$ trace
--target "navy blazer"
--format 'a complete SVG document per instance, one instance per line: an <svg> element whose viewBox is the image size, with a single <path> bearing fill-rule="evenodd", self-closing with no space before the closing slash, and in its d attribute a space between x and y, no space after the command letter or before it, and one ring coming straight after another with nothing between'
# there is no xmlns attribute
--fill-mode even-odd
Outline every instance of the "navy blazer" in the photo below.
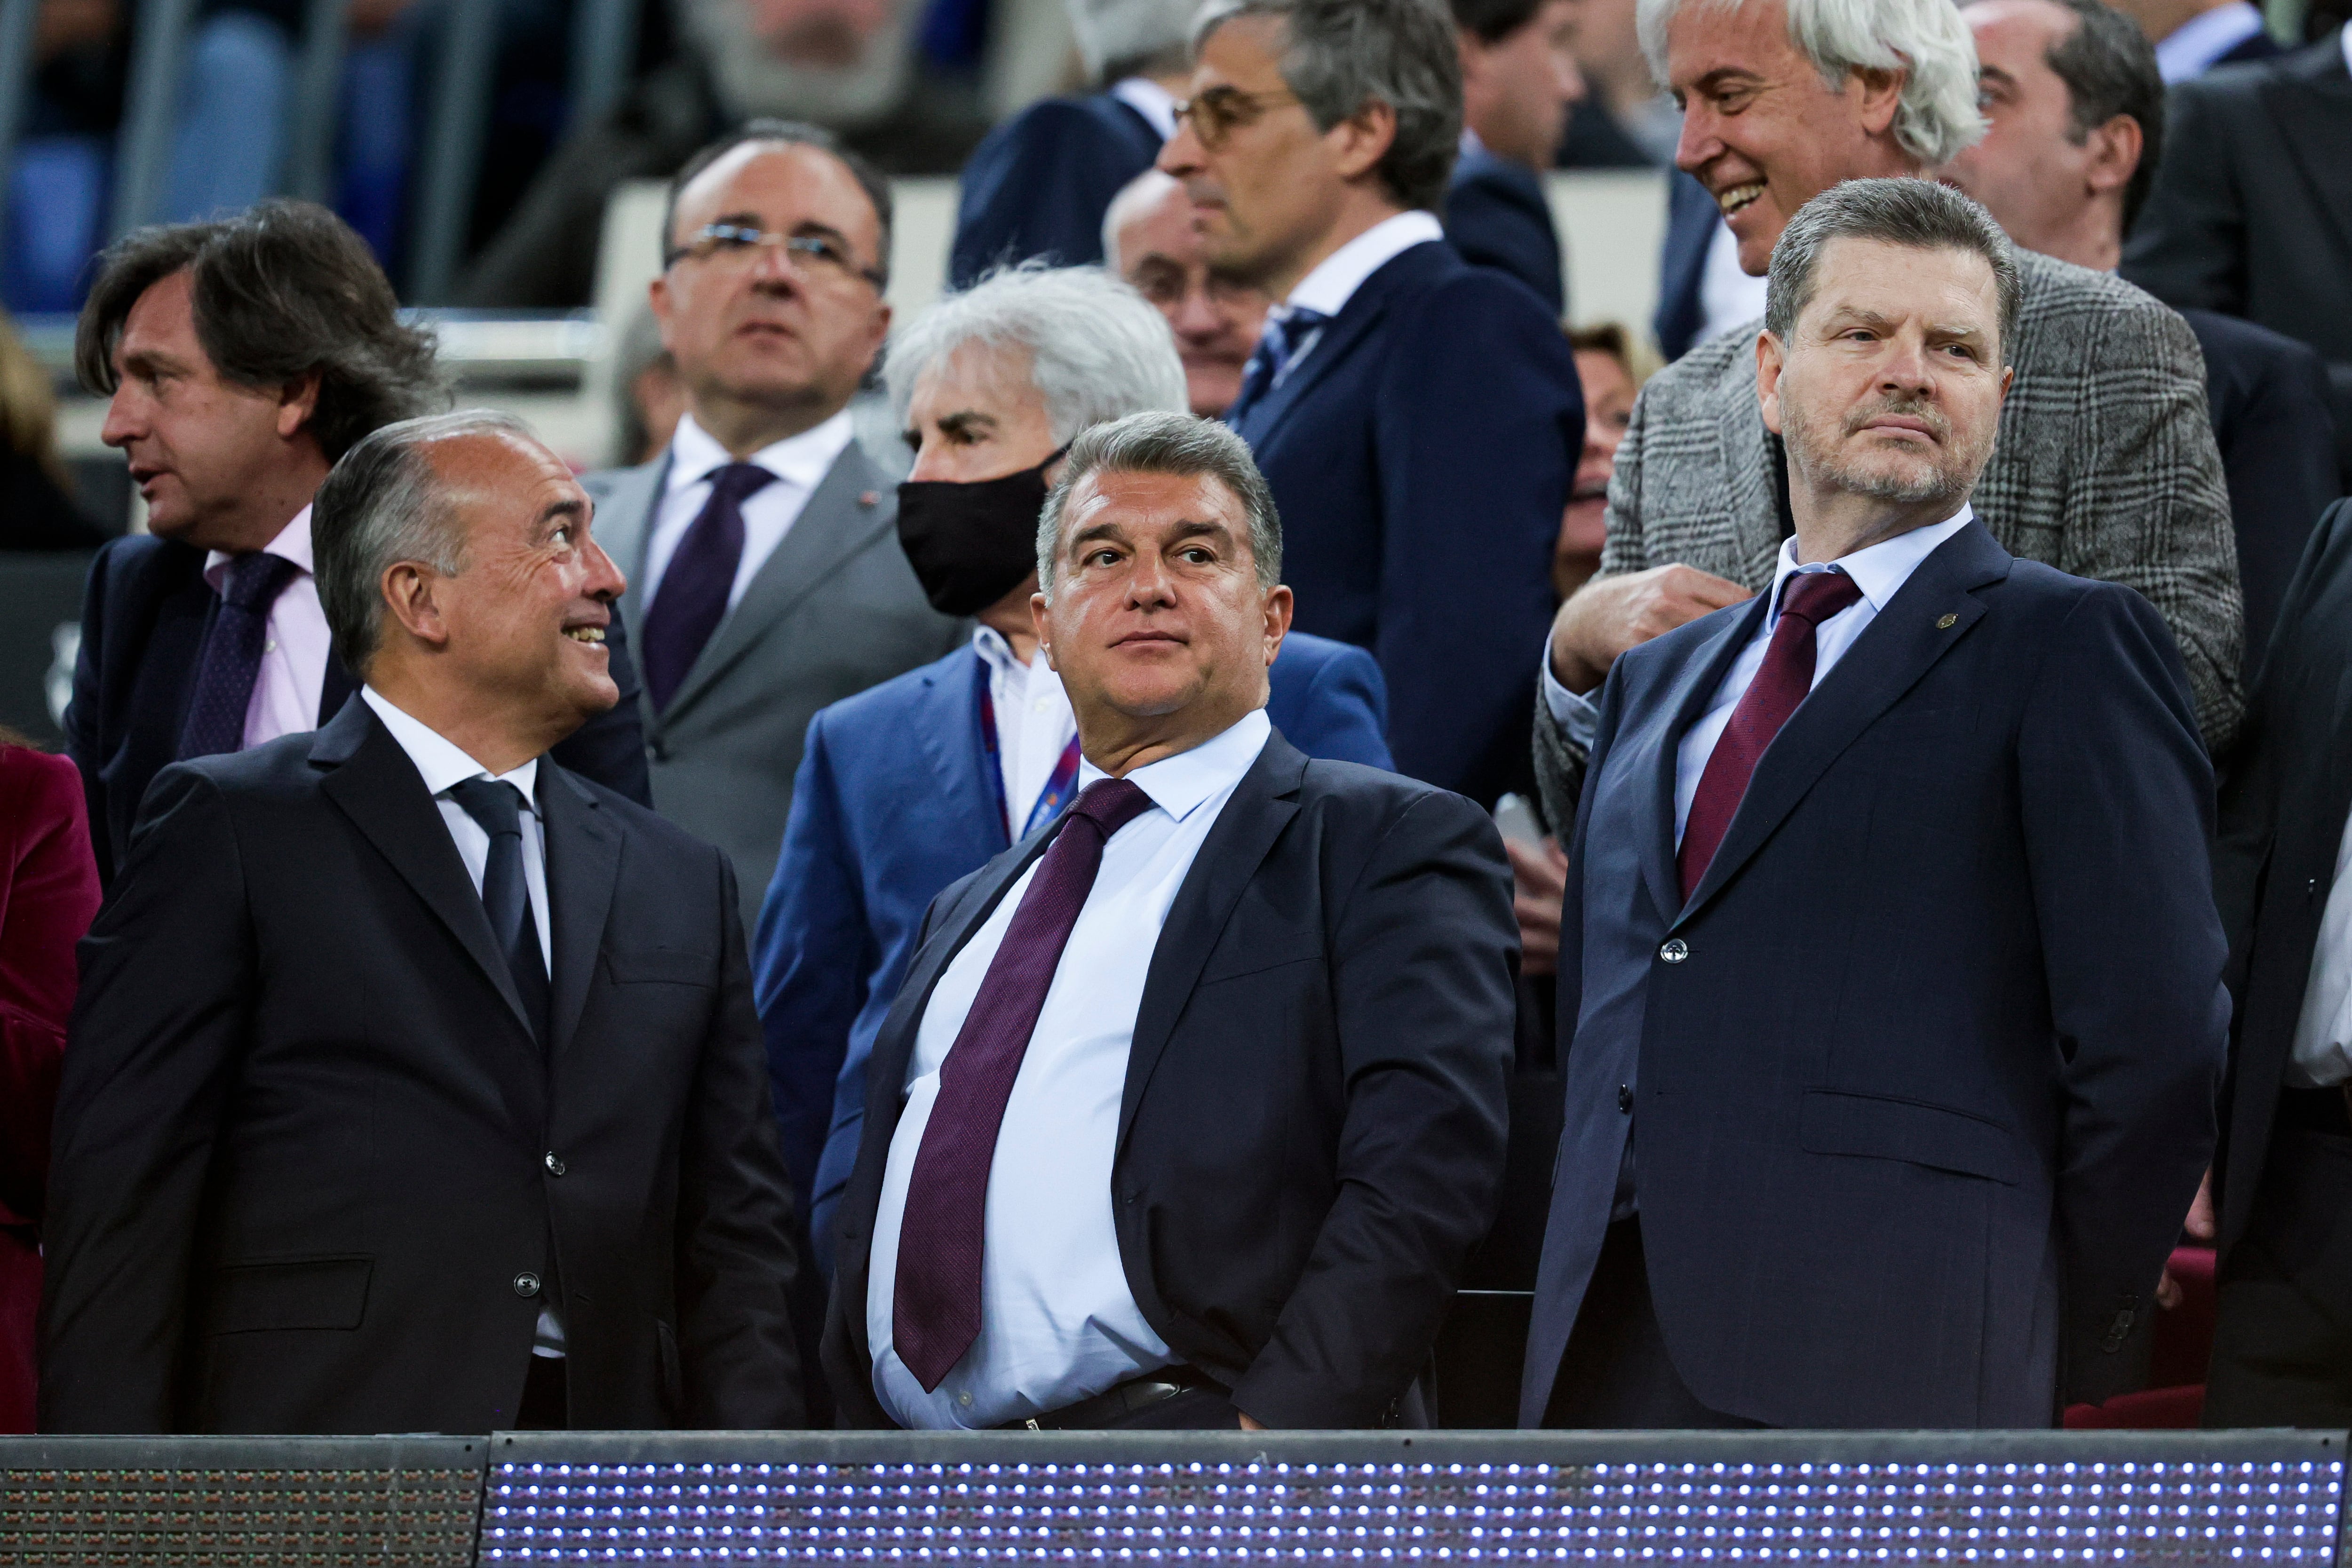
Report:
<svg viewBox="0 0 2352 1568"><path fill-rule="evenodd" d="M2028 1427L2053 1424L2060 1398L2100 1400L2131 1383L2147 1304L2210 1152L2229 1009L2207 852L2212 817L2210 774L2180 660L2160 617L2137 593L2014 559L1975 522L1931 553L1790 719L1761 760L1712 865L1685 904L1674 858L1676 750L1767 612L1763 595L1633 648L1611 672L1570 852L1559 990L1567 1104L1522 1390L1522 1423L1539 1423L1608 1223L1629 1138L1637 1147L1635 1191L1655 1313L1675 1367L1703 1405L1735 1416L1790 1427Z"/></svg>
<svg viewBox="0 0 2352 1568"><path fill-rule="evenodd" d="M1107 91L1082 98L1051 99L1036 103L990 132L967 161L961 178L958 220L949 264L949 287L963 290L993 267L1041 258L1055 267L1102 263L1102 226L1110 203L1124 186L1154 164L1163 142L1159 132L1138 110Z"/></svg>
<svg viewBox="0 0 2352 1568"><path fill-rule="evenodd" d="M162 768L174 762L194 687L201 646L221 601L203 577L205 551L152 535L130 535L110 541L93 559L87 582L72 697L64 722L68 751L82 771L88 798L91 841L102 880L109 883L128 851L131 829L149 784ZM641 805L649 805L649 780L635 701L639 682L617 605L607 637L611 672L622 693L619 702L548 753L563 766ZM357 684L331 652L318 715L321 725L339 712Z"/></svg>
<svg viewBox="0 0 2352 1568"><path fill-rule="evenodd" d="M814 1255L824 1272L832 1268L831 1218L854 1163L864 1113L866 1057L898 992L927 908L940 891L1011 847L992 783L974 698L979 656L971 646L824 710L811 722L778 868L762 905L754 946L755 994L766 1037L773 1100L794 1190L807 1193ZM1363 650L1294 632L1269 669L1269 721L1310 756L1391 768L1384 740L1385 694L1377 667Z"/></svg>
<svg viewBox="0 0 2352 1568"><path fill-rule="evenodd" d="M1719 204L1696 178L1676 169L1668 173L1668 224L1660 254L1660 290L1652 325L1663 355L1670 362L1678 359L1695 344L1706 324L1701 292L1707 255L1722 220Z"/></svg>
<svg viewBox="0 0 2352 1568"><path fill-rule="evenodd" d="M1299 628L1372 649L1386 681L1391 710L1388 739L1400 771L1489 805L1528 764L1529 698L1554 610L1549 569L1583 436L1584 411L1572 354L1558 324L1523 284L1466 263L1447 245L1431 241L1406 249L1369 276L1281 384L1233 422L1253 448L1282 512L1286 581L1296 590Z"/></svg>
<svg viewBox="0 0 2352 1568"><path fill-rule="evenodd" d="M1492 268L1520 279L1543 300L1555 320L1567 315L1562 249L1542 181L1533 169L1480 149L1458 158L1449 187L1444 222L1448 241L1472 265Z"/></svg>

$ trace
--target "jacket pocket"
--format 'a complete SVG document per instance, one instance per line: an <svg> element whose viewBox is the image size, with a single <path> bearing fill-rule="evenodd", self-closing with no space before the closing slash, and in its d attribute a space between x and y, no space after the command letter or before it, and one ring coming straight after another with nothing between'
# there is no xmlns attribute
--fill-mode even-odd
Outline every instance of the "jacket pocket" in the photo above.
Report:
<svg viewBox="0 0 2352 1568"><path fill-rule="evenodd" d="M711 955L681 949L609 949L603 956L608 973L615 984L668 984L709 986L714 984L717 961Z"/></svg>
<svg viewBox="0 0 2352 1568"><path fill-rule="evenodd" d="M214 1333L297 1330L356 1330L362 1321L372 1275L373 1257L354 1255L267 1260L224 1266L215 1275Z"/></svg>
<svg viewBox="0 0 2352 1568"><path fill-rule="evenodd" d="M681 1365L675 1330L668 1322L656 1320L660 1400L666 1415L674 1423L682 1417L683 1394Z"/></svg>
<svg viewBox="0 0 2352 1568"><path fill-rule="evenodd" d="M1800 1124L1800 1145L1808 1152L1893 1160L1970 1175L2014 1186L2024 1178L2028 1163L2016 1136L1997 1123L1963 1111L1923 1102L1828 1090L1812 1090L1802 1096Z"/></svg>
<svg viewBox="0 0 2352 1568"><path fill-rule="evenodd" d="M1221 943L1203 969L1197 985L1203 986L1294 964L1319 960L1324 956L1324 944L1318 932L1306 931L1276 936L1263 942L1247 945Z"/></svg>

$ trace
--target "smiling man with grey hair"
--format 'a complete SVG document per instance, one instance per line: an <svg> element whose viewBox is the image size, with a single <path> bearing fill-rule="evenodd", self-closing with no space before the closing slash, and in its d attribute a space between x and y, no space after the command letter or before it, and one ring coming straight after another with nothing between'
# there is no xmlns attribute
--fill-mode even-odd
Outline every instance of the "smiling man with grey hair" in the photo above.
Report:
<svg viewBox="0 0 2352 1568"><path fill-rule="evenodd" d="M2179 316L2115 277L2021 252L2022 307L2011 353L2016 378L1975 504L1984 522L2013 553L2137 588L2160 611L2185 660L2202 733L2217 748L2234 734L2240 713L2241 602L2227 493L2206 410L2202 360ZM1746 272L1764 275L1790 214L1842 180L1925 174L1979 138L1976 55L1968 27L1948 0L1644 0L1639 20L1645 50L1685 114L1676 163L1704 184L1726 214ZM1752 324L1704 343L1646 385L1615 462L1601 572L1559 610L1550 641L1538 722L1538 780L1556 820L1572 813L1602 678L1625 649L1766 586L1789 522L1781 444L1757 415Z"/></svg>

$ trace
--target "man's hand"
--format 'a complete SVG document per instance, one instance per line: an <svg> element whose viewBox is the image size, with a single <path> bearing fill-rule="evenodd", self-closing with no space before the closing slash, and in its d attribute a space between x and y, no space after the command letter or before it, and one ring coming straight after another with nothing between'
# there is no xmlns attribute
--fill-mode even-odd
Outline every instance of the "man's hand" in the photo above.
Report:
<svg viewBox="0 0 2352 1568"><path fill-rule="evenodd" d="M2183 1225L2183 1233L2190 1241L2210 1244L2218 1233L2212 1197L2212 1178L2210 1167L2202 1180ZM2160 1278L2156 1292L2156 1300L2160 1309L2168 1310L2177 1309L2183 1298L2183 1290L2168 1268Z"/></svg>
<svg viewBox="0 0 2352 1568"><path fill-rule="evenodd" d="M1561 933L1561 910L1568 861L1555 839L1547 836L1538 847L1507 837L1504 842L1513 869L1515 887L1514 907L1522 940L1521 973L1533 976L1556 973Z"/></svg>
<svg viewBox="0 0 2352 1568"><path fill-rule="evenodd" d="M1729 581L1677 563L1643 571L1595 579L1568 599L1557 614L1549 644L1552 673L1570 691L1585 694L1600 687L1616 658L1628 649L1712 612L1753 597L1748 591Z"/></svg>

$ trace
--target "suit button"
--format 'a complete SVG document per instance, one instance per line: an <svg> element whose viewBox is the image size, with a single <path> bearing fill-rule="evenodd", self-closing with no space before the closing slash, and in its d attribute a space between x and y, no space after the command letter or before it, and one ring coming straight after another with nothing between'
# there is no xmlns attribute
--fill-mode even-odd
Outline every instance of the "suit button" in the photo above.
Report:
<svg viewBox="0 0 2352 1568"><path fill-rule="evenodd" d="M517 1274L513 1279L512 1287L517 1295L527 1299L538 1296L541 1289L541 1278L533 1272L525 1271Z"/></svg>
<svg viewBox="0 0 2352 1568"><path fill-rule="evenodd" d="M1659 958L1667 963L1681 963L1690 955L1687 944L1681 939L1675 938L1665 942L1659 950Z"/></svg>
<svg viewBox="0 0 2352 1568"><path fill-rule="evenodd" d="M551 1151L543 1155L543 1163L546 1170L552 1176L560 1177L565 1174L567 1167L562 1160Z"/></svg>
<svg viewBox="0 0 2352 1568"><path fill-rule="evenodd" d="M1617 1089L1617 1105L1621 1112L1630 1113L1634 1105L1634 1097L1633 1092L1629 1085L1621 1084Z"/></svg>

